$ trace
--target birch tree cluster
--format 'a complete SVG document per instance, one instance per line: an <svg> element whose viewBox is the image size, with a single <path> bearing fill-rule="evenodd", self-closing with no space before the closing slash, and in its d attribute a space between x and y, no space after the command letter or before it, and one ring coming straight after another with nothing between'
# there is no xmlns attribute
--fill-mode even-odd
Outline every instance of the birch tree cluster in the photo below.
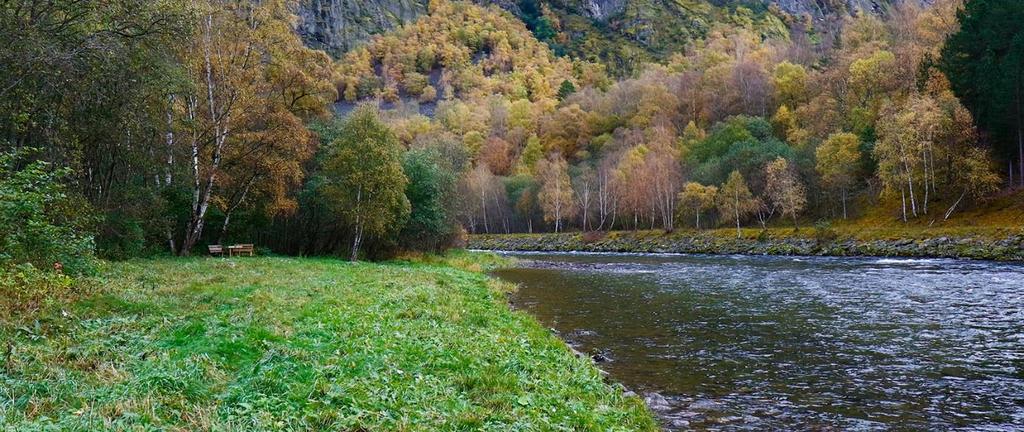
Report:
<svg viewBox="0 0 1024 432"><path fill-rule="evenodd" d="M820 30L810 20L787 20L788 32L765 33L745 19L707 24L706 34L679 52L670 52L624 76L612 76L599 55L571 59L557 54L524 23L497 8L449 0L432 0L428 15L369 41L336 59L305 46L296 34L291 0L93 0L68 2L17 0L0 8L0 133L5 174L14 180L24 169L60 184L66 209L76 208L75 229L89 233L100 255L117 259L153 253L193 254L211 244L254 243L282 253L385 257L399 250L440 250L459 242L463 234L735 227L801 226L820 219L850 219L881 206L894 223L932 223L946 219L1021 181L1021 123L1021 27L1005 16L1021 11L1002 0L936 0L926 5L907 1L877 14L857 14Z"/></svg>

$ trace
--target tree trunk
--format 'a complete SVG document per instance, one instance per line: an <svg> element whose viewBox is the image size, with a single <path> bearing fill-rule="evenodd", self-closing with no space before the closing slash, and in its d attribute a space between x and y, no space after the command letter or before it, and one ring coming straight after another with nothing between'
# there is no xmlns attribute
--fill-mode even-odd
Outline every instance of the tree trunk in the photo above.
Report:
<svg viewBox="0 0 1024 432"><path fill-rule="evenodd" d="M355 231L350 255L349 260L351 262L356 262L358 259L358 252L361 244L362 238L363 229L361 224L358 224Z"/></svg>
<svg viewBox="0 0 1024 432"><path fill-rule="evenodd" d="M212 16L208 14L205 30L204 59L205 84L209 108L210 121L213 126L213 133L214 149L209 168L209 172L206 176L205 185L201 187L199 164L199 146L197 138L193 136L192 151L192 159L194 181L193 198L193 209L186 236L180 251L180 255L188 255L201 236L205 223L205 218L221 161L222 154L229 133L228 126L228 113L218 111L214 94L217 84L213 76L213 69L211 57L212 33ZM189 114L194 116L194 111ZM231 105L230 100L227 105Z"/></svg>
<svg viewBox="0 0 1024 432"><path fill-rule="evenodd" d="M225 217L218 237L217 243L223 245L227 230L233 213L244 201L249 191L259 176L260 175L253 175L246 183L237 199L232 199L232 203L225 213Z"/></svg>
<svg viewBox="0 0 1024 432"><path fill-rule="evenodd" d="M842 190L842 196L843 216L844 220L848 220L847 207L847 192L845 187L843 187Z"/></svg>
<svg viewBox="0 0 1024 432"><path fill-rule="evenodd" d="M966 188L962 193L961 195L958 199L947 211L944 216L944 220L948 220L962 200L965 196L967 191L966 192Z"/></svg>
<svg viewBox="0 0 1024 432"><path fill-rule="evenodd" d="M358 260L358 252L362 239L363 229L361 209L361 197L362 187L361 185L357 188L356 211L355 228L353 237L353 241L349 261L354 262Z"/></svg>
<svg viewBox="0 0 1024 432"><path fill-rule="evenodd" d="M909 166L906 166L907 174L908 186L910 201L911 208L913 216L917 218L917 213L916 202L914 192L913 177L910 171Z"/></svg>
<svg viewBox="0 0 1024 432"><path fill-rule="evenodd" d="M486 200L486 186L483 186L481 193L482 217L483 224L485 232L489 234L489 227L487 211Z"/></svg>
<svg viewBox="0 0 1024 432"><path fill-rule="evenodd" d="M173 179L172 176L174 160L174 154L175 140L173 116L173 107L176 96L170 95L168 101L168 105L166 114L167 130L165 138L166 150L166 161L163 182L163 187L170 187ZM178 254L173 231L176 224L174 218L168 218L164 221L167 225L165 228L165 236L171 254L176 255Z"/></svg>
<svg viewBox="0 0 1024 432"><path fill-rule="evenodd" d="M906 200L906 192L905 190L901 188L902 208L902 218L904 223L908 222L907 221Z"/></svg>
<svg viewBox="0 0 1024 432"><path fill-rule="evenodd" d="M735 207L734 205L735 214L736 226L737 238L741 238L740 221L739 210L738 206L739 202L738 197L738 190L735 195Z"/></svg>

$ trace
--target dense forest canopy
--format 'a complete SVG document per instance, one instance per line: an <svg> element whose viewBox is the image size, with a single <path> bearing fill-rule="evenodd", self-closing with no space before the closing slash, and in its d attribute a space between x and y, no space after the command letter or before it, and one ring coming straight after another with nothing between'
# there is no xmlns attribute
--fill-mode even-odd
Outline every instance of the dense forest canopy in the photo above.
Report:
<svg viewBox="0 0 1024 432"><path fill-rule="evenodd" d="M306 46L296 32L296 3L284 0L41 1L21 0L0 10L0 91L0 197L25 197L17 204L5 198L2 220L33 219L35 233L49 232L55 257L57 243L115 258L163 252L186 255L205 245L245 240L284 253L386 256L397 250L439 250L457 242L462 233L741 226L796 225L821 219L853 219L869 207L893 205L892 222L940 221L1024 179L1023 85L1024 31L1017 23L1022 9L1012 0L937 0L926 6L911 2L827 20L735 5L722 10L694 1L707 18L677 37L662 28L642 34L667 40L637 56L607 55L608 44L587 42L573 27L607 25L596 19L582 24L559 2L531 2L516 15L502 8L448 0L431 0L426 15L334 58ZM26 231L4 226L2 259L31 263ZM95 235L95 243L66 234L66 227ZM625 15L639 6L625 1Z"/></svg>

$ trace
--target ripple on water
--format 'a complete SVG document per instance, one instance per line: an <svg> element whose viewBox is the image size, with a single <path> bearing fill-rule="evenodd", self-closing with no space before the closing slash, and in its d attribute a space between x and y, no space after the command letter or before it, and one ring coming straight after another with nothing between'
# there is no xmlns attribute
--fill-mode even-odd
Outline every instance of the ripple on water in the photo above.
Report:
<svg viewBox="0 0 1024 432"><path fill-rule="evenodd" d="M852 258L581 254L565 255L530 254L532 265L496 272L499 276L521 284L515 303L565 335L582 351L614 359L600 365L615 378L637 391L659 395L657 412L669 429L740 430L871 430L910 429L1013 430L1024 424L1024 266L973 261Z"/></svg>

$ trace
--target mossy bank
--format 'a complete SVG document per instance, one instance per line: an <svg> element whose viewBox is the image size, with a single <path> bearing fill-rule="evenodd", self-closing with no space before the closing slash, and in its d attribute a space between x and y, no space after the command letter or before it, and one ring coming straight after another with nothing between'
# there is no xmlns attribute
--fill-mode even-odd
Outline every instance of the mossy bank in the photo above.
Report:
<svg viewBox="0 0 1024 432"><path fill-rule="evenodd" d="M486 235L471 235L467 245L473 249L519 251L672 253L833 256L927 257L977 259L1008 261L1024 261L1024 231L999 235L977 235L922 237L917 236L860 238L852 236L840 236L833 232L805 227L802 234L791 229L745 230L738 239L734 230L694 231L678 231L672 234L659 231L638 231L632 232Z"/></svg>
<svg viewBox="0 0 1024 432"><path fill-rule="evenodd" d="M45 303L16 314L0 314L0 430L295 430L310 431L601 430L656 430L656 423L640 399L624 395L621 387L609 384L588 360L575 357L562 342L526 314L510 310L503 293L511 287L489 278L478 270L494 257L458 254L453 258L377 264L344 262L331 259L260 258L165 259L109 264L77 300Z"/></svg>

